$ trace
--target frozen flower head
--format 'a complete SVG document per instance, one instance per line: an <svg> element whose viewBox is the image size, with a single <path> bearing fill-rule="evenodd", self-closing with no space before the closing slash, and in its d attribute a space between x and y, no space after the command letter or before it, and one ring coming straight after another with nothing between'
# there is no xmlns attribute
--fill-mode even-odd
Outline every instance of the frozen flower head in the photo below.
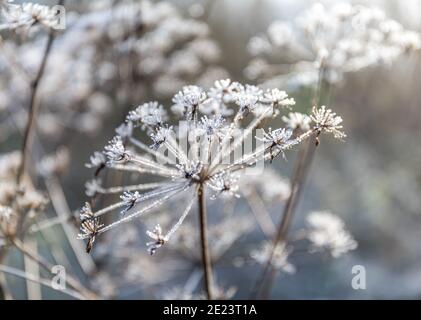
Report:
<svg viewBox="0 0 421 320"><path fill-rule="evenodd" d="M262 138L257 137L257 139L266 143L270 145L271 158L269 159L272 160L280 152L284 157L284 150L289 149L293 146L298 143L298 140L290 139L292 136L292 130L283 128L280 128L272 131L270 127L268 131L264 133ZM275 149L277 152L273 153L271 152Z"/></svg>
<svg viewBox="0 0 421 320"><path fill-rule="evenodd" d="M134 192L126 191L120 197L123 202L125 207L124 208L121 212L121 214L123 214L133 208L137 201L141 200L141 196L139 192L137 191Z"/></svg>
<svg viewBox="0 0 421 320"><path fill-rule="evenodd" d="M156 126L162 125L167 119L167 114L162 105L159 105L157 101L143 104L135 109L134 111L130 111L126 119L136 126L141 125L143 129Z"/></svg>
<svg viewBox="0 0 421 320"><path fill-rule="evenodd" d="M336 83L342 80L344 74L348 72L354 72L373 65L384 64L389 64L402 54L421 48L421 37L419 33L407 30L396 21L389 19L380 9L361 5L352 5L348 3L337 3L328 7L320 3L316 3L308 10L300 15L290 23L276 21L271 24L265 34L251 38L248 49L254 58L246 70L246 76L267 81L272 80L282 83L286 86L309 85L317 82L320 67L325 71L321 74L328 83ZM289 68L284 68L286 62L293 65Z"/></svg>
<svg viewBox="0 0 421 320"><path fill-rule="evenodd" d="M126 149L123 143L121 136L115 136L104 149L106 150L104 152L107 157L109 162L114 163L123 163L128 161L130 157L129 153Z"/></svg>
<svg viewBox="0 0 421 320"><path fill-rule="evenodd" d="M47 28L57 28L59 25L59 17L56 11L51 8L47 6L34 3L13 4L9 3L10 4L0 6L1 12L4 22L0 25L0 29L8 29L12 30L21 29L25 28L28 29L35 26L41 25Z"/></svg>
<svg viewBox="0 0 421 320"><path fill-rule="evenodd" d="M261 247L251 252L251 257L258 263L264 265L270 260L273 267L286 273L291 274L295 273L295 266L288 262L288 258L291 252L291 248L286 247L284 243L278 244L273 251L273 243L269 242L264 242Z"/></svg>
<svg viewBox="0 0 421 320"><path fill-rule="evenodd" d="M100 168L125 172L131 177L125 181L139 181L132 184L108 187L99 185L94 181L87 185L89 194L110 194L121 193L120 201L91 214L96 218L109 212L120 210L123 214L118 220L95 231L95 235L102 233L124 223L147 214L182 195L188 195L183 212L165 234L159 226L148 234L156 241L148 244L152 252L169 241L174 232L179 228L189 213L200 192L208 192L213 197L239 197L238 179L242 173L258 164L271 161L296 145L313 136L318 136L323 132L335 132L341 128L333 113L325 111L332 119L323 119L317 115L307 131L299 132L283 128L271 129L253 143L257 129L263 127L266 117L275 117L283 111L285 106L292 106L291 100L285 92L276 90L263 91L259 87L237 83L230 80L220 80L209 91L197 86L187 86L174 96L172 110L180 120L179 125L165 123L161 108L155 103L144 104L129 113L124 123L135 122L134 131L123 138L118 135L111 140L102 153L96 152L92 157L89 166L95 169L97 175ZM142 130L143 126L147 128L151 143L144 143L135 137L136 130ZM243 146L249 139L253 147L245 153ZM159 113L150 118L151 108ZM85 238L91 238L85 233Z"/></svg>
<svg viewBox="0 0 421 320"><path fill-rule="evenodd" d="M231 197L233 196L239 198L240 196L238 192L239 188L238 183L239 178L238 175L226 173L220 175L214 176L210 179L209 186L211 189L215 190L217 194L212 197L214 200L218 195L222 195Z"/></svg>
<svg viewBox="0 0 421 320"><path fill-rule="evenodd" d="M183 90L177 93L172 100L174 104L172 107L172 111L177 114L184 115L188 119L193 119L193 117L197 116L198 110L199 105L207 98L202 88L195 86L185 86Z"/></svg>
<svg viewBox="0 0 421 320"><path fill-rule="evenodd" d="M162 234L162 230L160 225L158 224L154 227L153 231L147 231L147 235L154 240L152 241L147 243L148 248L148 252L152 255L156 252L156 250L162 246L167 240L167 238Z"/></svg>
<svg viewBox="0 0 421 320"><path fill-rule="evenodd" d="M59 147L56 152L50 155L44 157L39 164L39 168L40 174L46 177L57 176L64 173L67 169L70 159L70 155L68 149L64 147Z"/></svg>
<svg viewBox="0 0 421 320"><path fill-rule="evenodd" d="M343 126L341 124L343 121L341 117L336 115L331 109L326 109L325 105L320 107L321 108L313 107L312 113L310 117L314 124L317 131L323 132L332 133L336 139L341 139L346 137L346 134L342 130Z"/></svg>
<svg viewBox="0 0 421 320"><path fill-rule="evenodd" d="M90 203L85 203L85 205L82 209L80 215L81 225L80 232L78 236L79 239L89 239L85 250L89 253L92 249L95 238L99 230L103 225L99 224L99 219L95 217L89 204Z"/></svg>
<svg viewBox="0 0 421 320"><path fill-rule="evenodd" d="M338 217L329 212L322 211L320 212L313 212L307 217L308 231L307 236L313 245L312 250L315 251L326 250L330 252L332 256L336 258L349 251L353 250L357 247L357 243L349 232L345 228L343 221Z"/></svg>
<svg viewBox="0 0 421 320"><path fill-rule="evenodd" d="M303 132L307 131L310 127L311 119L308 115L297 112L290 112L287 116L283 116L282 119L287 126L289 128L293 130L298 130L302 132Z"/></svg>

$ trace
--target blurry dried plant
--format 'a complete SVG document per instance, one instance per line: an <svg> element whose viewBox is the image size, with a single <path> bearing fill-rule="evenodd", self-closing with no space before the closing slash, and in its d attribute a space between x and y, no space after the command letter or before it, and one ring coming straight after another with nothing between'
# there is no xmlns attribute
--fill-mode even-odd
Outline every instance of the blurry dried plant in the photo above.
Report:
<svg viewBox="0 0 421 320"><path fill-rule="evenodd" d="M147 0L105 4L100 8L94 3L90 3L84 12L78 13L67 12L66 28L56 40L49 56L49 63L46 65L42 83L38 89L38 94L43 106L38 118L40 134L47 135L52 141L62 138L61 133L71 137L71 132L94 133L100 129L105 118L114 111L114 107L131 105L139 100L155 98L168 98L181 87L189 83L211 85L213 81L228 74L218 64L220 57L220 48L211 38L207 24L196 19L183 17L174 5L168 2L153 3ZM26 97L30 88L28 78L37 71L37 59L44 54L44 34L40 33L32 38L19 42L10 37L4 39L1 44L0 65L2 72L0 83L6 90L0 94L0 111L4 119L0 125L7 127L2 131L10 133L17 127L22 127L25 122L27 111L25 107Z"/></svg>
<svg viewBox="0 0 421 320"><path fill-rule="evenodd" d="M401 55L406 53L410 53L421 48L421 37L419 33L407 30L395 20L388 19L380 8L344 3L336 3L330 7L317 3L290 23L279 20L271 23L265 34L251 38L249 45L249 51L254 58L245 70L246 76L250 79L255 79L265 83L270 86L277 84L290 89L302 86L316 85L319 77L318 73L322 69L322 80L332 84L339 83L347 72L355 72L374 65L384 64L389 65Z"/></svg>

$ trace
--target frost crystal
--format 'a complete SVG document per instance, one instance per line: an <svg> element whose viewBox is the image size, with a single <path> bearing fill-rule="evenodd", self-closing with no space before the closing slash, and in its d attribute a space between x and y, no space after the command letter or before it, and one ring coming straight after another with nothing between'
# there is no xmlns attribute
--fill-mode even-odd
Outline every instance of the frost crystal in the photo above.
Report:
<svg viewBox="0 0 421 320"><path fill-rule="evenodd" d="M136 203L140 198L140 193L137 191L133 193L133 192L126 191L120 197L123 202L125 207L121 212L121 214L124 214L132 208L133 208Z"/></svg>
<svg viewBox="0 0 421 320"><path fill-rule="evenodd" d="M163 245L164 245L167 240L167 238L162 234L162 230L161 226L158 224L154 227L153 231L147 231L147 235L155 241L148 242L147 245L149 254L153 255L156 251L159 248Z"/></svg>
<svg viewBox="0 0 421 320"><path fill-rule="evenodd" d="M103 225L99 224L99 220L93 213L89 203L85 203L85 206L81 210L80 217L81 223L80 232L78 236L79 239L88 239L86 250L89 253L92 249L94 241L98 231Z"/></svg>

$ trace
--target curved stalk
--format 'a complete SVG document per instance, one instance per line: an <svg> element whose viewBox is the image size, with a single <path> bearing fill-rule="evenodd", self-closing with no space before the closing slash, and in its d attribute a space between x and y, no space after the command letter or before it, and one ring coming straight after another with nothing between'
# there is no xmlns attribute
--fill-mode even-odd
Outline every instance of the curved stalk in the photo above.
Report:
<svg viewBox="0 0 421 320"><path fill-rule="evenodd" d="M198 194L198 202L199 214L200 228L201 250L204 275L204 279L205 289L208 300L213 300L213 280L211 260L208 243L207 228L207 220L206 201L204 189L204 185L200 183Z"/></svg>

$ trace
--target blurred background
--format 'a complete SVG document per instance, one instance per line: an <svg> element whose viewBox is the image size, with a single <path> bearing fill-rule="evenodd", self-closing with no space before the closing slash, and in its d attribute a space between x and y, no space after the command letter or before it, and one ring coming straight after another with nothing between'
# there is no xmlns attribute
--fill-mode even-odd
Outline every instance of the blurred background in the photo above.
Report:
<svg viewBox="0 0 421 320"><path fill-rule="evenodd" d="M358 244L358 248L337 259L330 258L322 254L292 255L289 261L297 267L294 275L281 274L276 280L271 297L277 299L421 299L421 149L421 98L420 93L421 51L401 56L390 65L373 66L353 73L347 73L342 81L331 89L329 106L344 119L345 143L325 138L318 149L292 225L292 230L300 231L307 213L314 210L328 210L341 217ZM114 130L122 121L127 111L144 102L157 99L165 105L171 106L170 97L188 83L211 85L214 80L227 78L244 83L258 84L259 80L249 80L243 71L252 58L247 49L250 38L263 33L274 20L291 21L312 5L315 1L265 0L219 0L207 1L169 1L180 17L197 20L201 25L193 25L197 33L189 36L198 39L211 39L212 43L203 43L203 52L174 55L156 75L149 69L129 76L135 79L127 83L124 72L130 71L130 41L122 41L120 46L109 48L101 33L106 27L110 35L107 41L114 39L106 20L101 22L100 12L113 5L113 1L69 1L65 4L68 27L58 34L53 49L51 66L46 73L41 101L42 110L52 110L36 121L40 134L33 143L34 185L44 188L44 183L34 165L46 155L65 145L70 156L67 170L59 177L70 211L77 211L87 199L84 183L92 177L92 171L84 166L93 152L101 149L114 135ZM71 271L92 287L111 292L116 299L162 298L168 288L199 280L193 268L187 268L177 261L165 266L165 250L152 257L147 256L144 240L122 239L122 246L136 246L146 257L139 253L139 270L132 271L133 263L117 267L120 260L106 252L119 237L117 233L129 233L121 230L96 241L105 243L105 248L99 246L92 256L96 264L94 276L86 275L63 232L59 225L49 229L53 247L62 247ZM24 110L26 89L15 76L19 71L4 67L10 57L23 62L28 70L39 60L41 35L12 41L7 33L2 35L8 43L0 62L0 102L1 122L0 153L4 154L19 149L25 116L17 116ZM421 32L421 0L352 1L352 3L378 6L407 29ZM226 266L222 263L215 266L218 281L224 288L237 287L233 299L247 299L256 275L257 265ZM240 237L227 255L231 260L257 247L263 237L259 230L253 230ZM351 285L352 276L351 269L355 264L366 267L367 286L365 290L354 290ZM290 177L296 154L293 150L288 156L288 161L276 161L272 167L281 176ZM17 298L28 299L25 281L7 275L9 286ZM289 92L297 101L296 110L306 111L312 106L307 90ZM91 53L77 36L84 35L98 27L97 34L91 32L86 38L98 43ZM38 250L51 259L51 250L44 239L38 238ZM24 265L23 258L16 253L9 256L8 262L16 266ZM43 289L43 297L53 299L66 297L48 289ZM164 62L151 59L142 61L146 70ZM268 205L268 210L277 221L280 205ZM173 44L173 52L187 46L184 38ZM238 215L247 210L246 205L240 203L235 207ZM100 66L93 63L99 54L107 63ZM209 216L217 215L220 209L211 205ZM47 218L55 216L54 209L48 206ZM318 1L330 6L340 1ZM176 71L181 65L194 71ZM54 5L53 1L38 1L43 4ZM158 42L162 35L148 38ZM73 64L65 52L72 52ZM118 52L128 52L121 60ZM190 65L195 58L200 67ZM148 271L158 273L149 277ZM117 15L115 26L121 17ZM81 33L71 31L77 28Z"/></svg>

